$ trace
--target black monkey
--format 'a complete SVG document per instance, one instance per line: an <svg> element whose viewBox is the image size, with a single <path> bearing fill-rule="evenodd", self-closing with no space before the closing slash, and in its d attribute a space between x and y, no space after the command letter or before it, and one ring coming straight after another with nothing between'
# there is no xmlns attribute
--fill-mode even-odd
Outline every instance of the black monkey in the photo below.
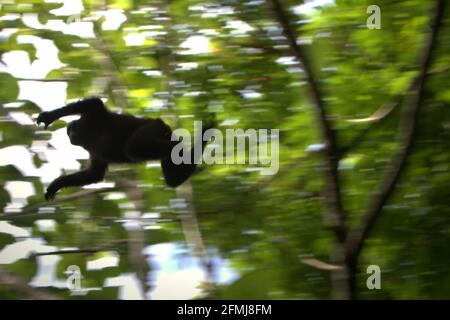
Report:
<svg viewBox="0 0 450 320"><path fill-rule="evenodd" d="M131 115L114 113L107 110L101 99L97 98L87 98L49 112L41 112L37 119L37 124L44 123L46 128L53 122L62 117L77 114L82 115L79 119L72 122L67 126L67 133L73 145L81 146L90 153L90 166L86 169L69 175L58 177L48 187L45 194L46 200L52 200L59 189L71 186L81 186L94 183L103 180L109 163L133 163L150 160L161 160L161 165L164 177L168 186L177 187L188 179L194 172L196 166L193 149L189 152L190 164L183 163L176 165L171 160L171 152L173 147L179 143L178 141L171 141L172 129L160 119L140 118ZM202 153L207 142L198 141L194 144L201 144Z"/></svg>

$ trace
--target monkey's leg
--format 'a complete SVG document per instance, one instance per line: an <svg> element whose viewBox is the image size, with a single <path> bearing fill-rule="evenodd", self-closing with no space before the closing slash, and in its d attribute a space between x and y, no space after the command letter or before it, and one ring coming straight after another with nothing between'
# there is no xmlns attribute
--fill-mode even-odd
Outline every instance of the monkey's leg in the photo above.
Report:
<svg viewBox="0 0 450 320"><path fill-rule="evenodd" d="M170 156L161 160L161 165L163 174L166 182L168 186L172 187L176 187L180 185L184 182L195 172L196 164L186 164L182 163L177 165L173 163Z"/></svg>
<svg viewBox="0 0 450 320"><path fill-rule="evenodd" d="M188 151L188 155L182 154L183 158L186 158L190 160L189 163L185 163L175 164L172 160L170 155L166 157L161 160L161 165L164 177L167 184L172 187L177 187L188 179L195 171L198 162L202 156L204 148L208 142L201 141L202 137L200 137L195 143L196 146L201 145L201 151L198 155L194 151L195 147Z"/></svg>
<svg viewBox="0 0 450 320"><path fill-rule="evenodd" d="M201 151L197 155L194 151L195 147L187 151L181 148L179 156L183 159L188 159L187 163L174 164L171 157L172 149L180 143L180 141L170 141L171 131L162 121L160 125L151 125L145 126L137 130L126 144L125 151L130 160L137 161L152 160L161 159L162 170L167 184L172 187L176 187L188 179L194 172L198 161L202 154L207 142L202 141L203 134L197 138L194 144L201 147Z"/></svg>
<svg viewBox="0 0 450 320"><path fill-rule="evenodd" d="M152 131L154 131L152 127L147 128L143 127L142 129L139 129L127 143L125 147L125 155L132 161L141 161L162 159L161 163L163 174L168 185L172 187L176 187L192 175L195 169L195 165L183 164L175 165L171 159L171 152L174 146L181 142L152 138ZM184 155L183 150L182 150L180 155Z"/></svg>

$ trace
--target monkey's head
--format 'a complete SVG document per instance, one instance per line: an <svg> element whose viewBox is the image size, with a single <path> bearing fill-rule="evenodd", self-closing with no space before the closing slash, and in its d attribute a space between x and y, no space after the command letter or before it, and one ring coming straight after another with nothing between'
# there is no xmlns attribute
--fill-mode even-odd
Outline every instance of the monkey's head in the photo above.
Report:
<svg viewBox="0 0 450 320"><path fill-rule="evenodd" d="M79 119L74 121L70 123L67 127L67 134L70 140L71 144L79 146L83 146L86 144L87 140L87 125L85 121L84 122L81 118Z"/></svg>

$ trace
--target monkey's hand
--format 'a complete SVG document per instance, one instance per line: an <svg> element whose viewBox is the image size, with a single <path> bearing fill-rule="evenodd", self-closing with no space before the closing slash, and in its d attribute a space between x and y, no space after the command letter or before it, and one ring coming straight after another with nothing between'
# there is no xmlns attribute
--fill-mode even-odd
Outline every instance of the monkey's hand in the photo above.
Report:
<svg viewBox="0 0 450 320"><path fill-rule="evenodd" d="M44 123L46 128L52 123L56 120L58 119L53 112L43 112L41 113L40 113L37 119L37 124Z"/></svg>
<svg viewBox="0 0 450 320"><path fill-rule="evenodd" d="M62 178L63 177L59 177L52 182L50 184L47 188L45 195L45 199L48 201L50 201L54 199L58 190L62 188L61 184Z"/></svg>

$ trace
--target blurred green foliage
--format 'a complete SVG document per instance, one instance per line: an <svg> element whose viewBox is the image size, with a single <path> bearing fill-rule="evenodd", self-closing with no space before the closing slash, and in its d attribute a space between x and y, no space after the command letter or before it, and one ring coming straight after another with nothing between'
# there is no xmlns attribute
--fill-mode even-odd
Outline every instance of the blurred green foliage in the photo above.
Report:
<svg viewBox="0 0 450 320"><path fill-rule="evenodd" d="M68 16L52 14L61 4L27 0L10 0L0 4L0 54L24 50L32 63L39 59L36 46L17 42L20 36L31 35L52 41L58 49L58 57L65 66L51 71L43 81L62 79L67 82L67 99L76 99L94 93L107 98L109 108L141 116L160 117L179 126L192 130L193 122L213 112L221 128L280 128L280 172L275 176L262 176L244 166L204 166L192 179L194 206L205 246L217 251L241 277L230 284L217 284L210 297L240 299L328 299L332 297L331 273L302 263L301 256L330 262L334 247L334 237L324 223L327 212L322 191L324 165L320 152L310 152L309 146L321 143L319 130L308 97L308 87L296 62L282 64L279 59L290 55L277 23L265 1L236 0L210 1L201 0L139 1L83 1L82 21L92 21L95 38L84 38L43 27L34 29L23 17L36 14L39 22L44 25L56 19L66 23ZM449 210L450 188L450 53L450 11L448 9L426 87L426 93L414 149L393 197L383 211L368 239L359 263L358 288L361 298L372 299L450 298L450 219ZM307 15L299 15L290 10L291 25L297 32L321 85L330 122L338 134L338 145L346 147L371 124L347 120L369 117L385 103L401 100L418 71L417 58L430 31L429 20L434 1L413 0L403 1L380 0L376 2L382 11L381 30L366 29L367 7L372 1L336 0L334 4L319 8ZM116 251L120 257L119 266L98 271L83 270L83 286L103 288L81 297L73 296L66 290L47 288L63 298L117 298L117 289L103 287L105 278L135 272L145 286L146 273L152 273L141 250L145 246L168 242L184 244L183 227L177 209L170 205L177 193L162 184L159 168L135 167L114 168L107 177L108 181L131 180L139 184L140 200L145 212L159 212L158 230L129 231L120 222L136 203L128 191L125 198L109 199L104 192L55 204L55 211L14 218L10 224L31 229L32 237L44 239L49 246L86 249L101 247ZM344 203L351 226L358 222L394 149L400 113L397 107L356 146L352 146L340 166ZM0 148L23 144L30 150L34 140L47 140L35 125L23 125L10 119L10 111L23 112L34 118L41 110L33 101L19 99L19 82L24 80L0 68ZM30 181L37 193L27 199L30 205L42 203L43 189L40 177L26 176L12 166L1 166L0 204L3 208L11 199L4 188L8 181ZM3 267L29 282L36 273L36 256L30 256ZM209 52L198 54L182 54L181 44L194 35L209 38ZM83 266L97 254L62 254L56 273L63 280L66 267L73 264ZM98 12L109 9L120 9L127 19L115 30L104 30L105 17L98 19ZM365 269L372 264L379 265L382 271L382 290L367 290ZM53 232L42 232L35 224L38 219L55 219L57 227ZM0 230L0 250L17 241ZM145 38L141 45L128 46L125 38L131 35ZM0 287L0 298L17 298L16 293ZM301 5L302 1L283 1L286 10ZM241 92L246 90L260 94L247 99ZM14 110L5 105L12 102L24 102ZM46 162L35 156L38 168ZM192 69L181 66L187 63L196 63ZM75 190L66 190L59 196L72 194ZM141 240L138 250L131 244ZM236 22L246 27L232 28Z"/></svg>

